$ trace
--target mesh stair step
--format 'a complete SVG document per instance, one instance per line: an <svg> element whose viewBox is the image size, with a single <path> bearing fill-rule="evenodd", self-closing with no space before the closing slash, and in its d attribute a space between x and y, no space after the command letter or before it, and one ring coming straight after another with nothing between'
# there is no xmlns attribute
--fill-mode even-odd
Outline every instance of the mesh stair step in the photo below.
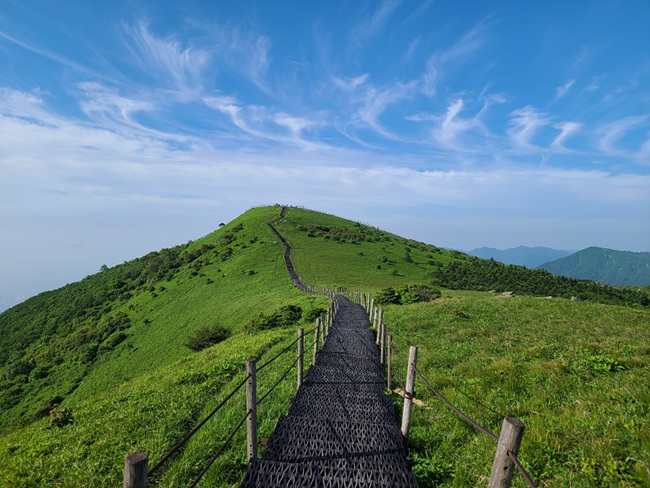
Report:
<svg viewBox="0 0 650 488"><path fill-rule="evenodd" d="M279 421L267 445L263 459L279 461L296 462L307 461L312 462L316 460L330 457L341 458L352 455L358 457L364 455L389 455L404 456L404 448L403 439L400 432L394 424L388 424L325 419L305 417L284 416Z"/></svg>
<svg viewBox="0 0 650 488"><path fill-rule="evenodd" d="M378 358L363 357L355 356L339 352L329 352L322 350L318 355L318 361L316 367L331 367L346 368L363 371L376 372L382 368Z"/></svg>
<svg viewBox="0 0 650 488"><path fill-rule="evenodd" d="M371 469L356 467L352 464L345 465L306 463L285 463L261 460L254 463L249 469L241 487L268 487L335 488L388 487L415 487L418 486L412 474L406 469L399 470Z"/></svg>
<svg viewBox="0 0 650 488"><path fill-rule="evenodd" d="M308 416L318 418L328 418L340 420L365 421L376 423L395 423L395 417L393 404L390 396L383 394L363 392L356 393L341 389L304 386L295 396L289 410L289 416Z"/></svg>

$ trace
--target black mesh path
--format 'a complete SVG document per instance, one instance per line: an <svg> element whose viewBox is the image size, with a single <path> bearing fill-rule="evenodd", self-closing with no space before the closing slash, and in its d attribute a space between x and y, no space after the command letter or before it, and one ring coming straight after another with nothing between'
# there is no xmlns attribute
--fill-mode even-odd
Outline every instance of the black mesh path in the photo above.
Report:
<svg viewBox="0 0 650 488"><path fill-rule="evenodd" d="M341 296L336 296L339 308L324 346L293 400L288 414L280 419L268 443L261 459L251 462L241 487L303 487L307 488L364 487L416 487L416 482L407 465L402 436L396 422L391 398L385 394L385 385L377 349L367 315L361 306L353 304Z"/></svg>

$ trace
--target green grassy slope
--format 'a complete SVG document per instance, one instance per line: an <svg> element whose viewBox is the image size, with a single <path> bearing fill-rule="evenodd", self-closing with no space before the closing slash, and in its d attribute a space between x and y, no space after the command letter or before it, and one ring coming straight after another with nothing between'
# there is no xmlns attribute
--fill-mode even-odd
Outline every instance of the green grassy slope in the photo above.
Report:
<svg viewBox="0 0 650 488"><path fill-rule="evenodd" d="M119 484L124 456L135 450L148 450L153 464L243 378L243 361L249 357L270 357L295 337L296 325L257 332L244 330L259 312L269 313L291 303L305 310L328 305L322 297L300 293L292 285L284 266L282 247L265 223L279 215L280 207L255 208L203 239L111 268L64 289L44 294L0 315L0 362L2 366L0 423L6 431L0 438L0 486L106 486ZM595 286L517 267L510 267L411 241L326 214L289 207L285 218L275 224L290 242L296 269L307 284L374 292L404 283L421 283L539 295L572 296L614 304L527 297L504 298L494 293L444 290L442 299L430 303L387 307L386 319L404 356L407 343L420 345L421 367L450 398L497 432L502 415L515 415L528 424L521 457L540 486L641 486L650 479L649 444L650 312L637 292ZM412 443L415 467L421 486L471 486L485 484L495 446L454 418L418 385L417 390L432 410L416 410ZM187 486L244 413L242 391L152 482L153 486ZM236 486L244 471L244 441L241 432L207 475L206 486ZM268 437L279 415L285 412L296 383L293 375L262 405L260 437ZM219 322L234 334L223 342L195 354L185 344L194 331ZM74 420L63 427L52 426L47 406L58 395ZM290 354L270 366L258 390L262 393L294 359Z"/></svg>
<svg viewBox="0 0 650 488"><path fill-rule="evenodd" d="M402 358L408 357L408 345L419 345L419 368L446 397L476 420L498 434L504 416L516 417L527 425L519 457L540 487L618 487L650 486L650 311L619 306L526 297L506 297L488 293L447 291L437 302L385 307L385 321ZM496 443L466 424L436 398L417 380L417 394L431 409L415 408L411 442L426 486L477 486L486 484ZM396 379L403 384L406 369L397 361ZM527 486L516 473L513 487Z"/></svg>
<svg viewBox="0 0 650 488"><path fill-rule="evenodd" d="M284 219L274 224L290 243L293 250L292 258L304 282L309 284L333 288L340 287L365 291L410 282L431 281L433 270L455 259L463 259L464 255L455 251L449 251L396 236L376 229L327 214L295 208L289 208Z"/></svg>
<svg viewBox="0 0 650 488"><path fill-rule="evenodd" d="M147 259L137 268L129 262L87 278L84 282L36 297L0 315L0 350L4 358L2 381L0 385L0 427L4 429L27 423L48 412L47 406L55 402L65 406L80 401L97 392L119 384L193 354L186 344L189 337L200 328L218 323L237 333L260 312L268 312L290 303L307 309L328 303L323 299L303 294L293 288L282 259L283 246L266 226L266 222L277 216L280 208L266 207L251 210L218 231L166 254L177 254L180 265L175 267L166 266L159 254ZM70 296L83 303L73 307Z"/></svg>

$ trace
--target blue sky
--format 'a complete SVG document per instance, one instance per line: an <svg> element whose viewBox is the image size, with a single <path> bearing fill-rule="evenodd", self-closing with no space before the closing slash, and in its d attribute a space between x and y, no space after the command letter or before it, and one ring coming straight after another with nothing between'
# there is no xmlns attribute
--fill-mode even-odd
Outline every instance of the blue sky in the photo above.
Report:
<svg viewBox="0 0 650 488"><path fill-rule="evenodd" d="M623 250L650 251L650 3L643 0L605 1L327 1L182 2L1 0L0 9L0 229L0 309L34 293L77 280L99 269L207 234L252 206L279 202L331 212L436 245L468 250L477 247L547 246L562 249L580 249L593 245Z"/></svg>

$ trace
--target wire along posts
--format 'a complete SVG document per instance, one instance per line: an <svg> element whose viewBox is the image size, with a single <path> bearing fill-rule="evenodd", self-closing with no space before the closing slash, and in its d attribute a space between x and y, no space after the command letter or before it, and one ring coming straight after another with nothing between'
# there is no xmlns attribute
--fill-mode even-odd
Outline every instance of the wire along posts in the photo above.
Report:
<svg viewBox="0 0 650 488"><path fill-rule="evenodd" d="M414 388L415 375L419 376L426 387L440 400L450 408L463 420L498 443L491 472L488 488L509 488L515 468L519 471L527 485L531 488L538 488L517 458L524 430L524 424L516 418L505 417L499 437L471 418L454 405L437 390L433 387L426 377L417 368L417 347L410 346L408 363L396 352L392 335L388 335L386 353L387 385L388 389L392 389L393 377L392 357L396 358L407 367L406 382L404 386L404 402L401 431L407 446L411 420L412 403L415 397Z"/></svg>

